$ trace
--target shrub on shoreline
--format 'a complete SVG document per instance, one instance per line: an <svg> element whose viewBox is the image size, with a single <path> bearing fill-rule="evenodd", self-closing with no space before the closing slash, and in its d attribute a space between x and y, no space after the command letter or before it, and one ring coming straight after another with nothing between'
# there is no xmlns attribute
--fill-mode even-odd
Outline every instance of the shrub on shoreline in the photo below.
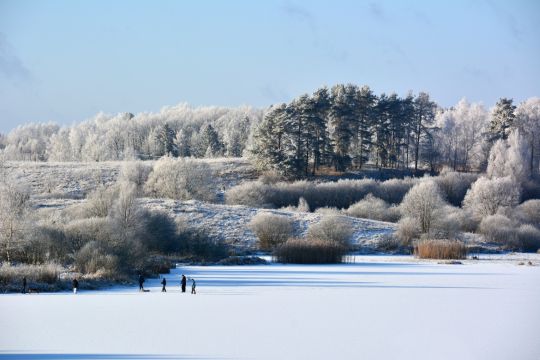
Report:
<svg viewBox="0 0 540 360"><path fill-rule="evenodd" d="M340 243L321 240L310 240L295 238L291 238L275 250L274 255L277 262L284 263L307 264L341 263L345 254L347 249Z"/></svg>

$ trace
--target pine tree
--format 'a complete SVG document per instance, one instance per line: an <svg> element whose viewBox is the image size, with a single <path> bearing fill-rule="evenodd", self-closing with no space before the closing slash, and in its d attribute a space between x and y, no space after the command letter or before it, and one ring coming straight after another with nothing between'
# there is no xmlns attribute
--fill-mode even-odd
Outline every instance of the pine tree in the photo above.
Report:
<svg viewBox="0 0 540 360"><path fill-rule="evenodd" d="M255 130L253 148L251 152L255 158L256 164L259 169L272 169L283 175L286 171L284 167L283 140L285 132L285 126L284 124L287 111L286 103L272 107Z"/></svg>
<svg viewBox="0 0 540 360"><path fill-rule="evenodd" d="M402 123L404 134L404 145L405 153L402 155L405 166L408 170L410 159L410 152L412 137L412 132L414 121L415 114L414 101L414 96L410 92L405 99L403 99L401 103Z"/></svg>
<svg viewBox="0 0 540 360"><path fill-rule="evenodd" d="M200 147L205 149L205 157L215 157L223 155L223 144L220 142L218 133L211 124L207 124L200 129L202 145Z"/></svg>
<svg viewBox="0 0 540 360"><path fill-rule="evenodd" d="M313 103L313 113L311 117L310 130L313 135L313 141L311 145L313 156L313 163L312 174L315 174L316 171L325 160L326 155L325 152L326 144L329 144L328 133L326 123L330 106L330 100L328 90L325 86L314 92L312 97Z"/></svg>
<svg viewBox="0 0 540 360"><path fill-rule="evenodd" d="M353 123L352 160L354 165L359 169L369 160L369 151L372 144L372 133L371 129L374 122L375 109L374 108L377 97L372 92L368 86L364 86L356 92L356 118Z"/></svg>
<svg viewBox="0 0 540 360"><path fill-rule="evenodd" d="M430 100L429 94L422 92L421 91L414 101L414 108L415 110L413 119L412 130L414 153L415 171L417 171L420 158L420 152L422 141L425 136L429 136L429 128L434 121L436 104Z"/></svg>
<svg viewBox="0 0 540 360"><path fill-rule="evenodd" d="M283 144L284 156L284 163L287 175L298 177L304 176L308 174L309 155L309 144L312 136L309 132L309 127L310 119L313 113L313 105L311 100L308 95L304 95L294 100L287 108L287 115L285 118L285 136Z"/></svg>
<svg viewBox="0 0 540 360"><path fill-rule="evenodd" d="M166 155L170 154L175 157L178 156L177 148L175 142L175 133L166 122L160 129L157 135L157 143L159 147L161 155Z"/></svg>
<svg viewBox="0 0 540 360"><path fill-rule="evenodd" d="M516 116L515 115L515 111L516 107L513 103L513 99L501 98L496 104L494 109L492 113L492 118L490 126L491 141L501 139L506 140L508 137L513 127Z"/></svg>
<svg viewBox="0 0 540 360"><path fill-rule="evenodd" d="M356 87L350 84L346 85L339 84L333 87L331 91L331 102L329 122L329 129L330 139L332 143L333 151L333 158L334 166L336 171L345 171L350 164L351 160L349 153L349 149L352 135L351 126L354 120L355 114L355 101Z"/></svg>
<svg viewBox="0 0 540 360"><path fill-rule="evenodd" d="M385 167L388 165L390 130L390 104L391 102L386 94L382 94L379 98L375 107L376 115L376 119L374 123L374 139L373 146L375 151L376 161L376 165L379 167Z"/></svg>
<svg viewBox="0 0 540 360"><path fill-rule="evenodd" d="M176 135L174 141L177 151L177 155L180 157L187 157L191 156L191 143L190 141L191 137L191 133L185 129L181 129Z"/></svg>

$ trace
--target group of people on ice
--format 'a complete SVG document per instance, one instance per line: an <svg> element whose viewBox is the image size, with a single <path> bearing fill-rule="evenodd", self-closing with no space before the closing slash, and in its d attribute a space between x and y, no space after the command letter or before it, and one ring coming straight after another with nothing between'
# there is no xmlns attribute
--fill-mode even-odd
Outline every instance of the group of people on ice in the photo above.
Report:
<svg viewBox="0 0 540 360"><path fill-rule="evenodd" d="M186 293L186 289L187 281L189 280L192 282L191 287L191 294L196 294L196 283L195 279L191 278L185 278L187 277L182 273L181 282L181 289L182 293ZM140 274L138 279L139 285L139 291L143 292L147 292L150 290L145 290L144 287L145 278ZM72 284L72 289L74 294L77 294L79 287L79 283L77 279L73 277ZM22 282L22 286L21 293L26 294L28 290L27 285L27 281L26 277L23 277ZM162 288L162 292L166 292L166 288L167 282L166 278L164 277L161 282Z"/></svg>
<svg viewBox="0 0 540 360"><path fill-rule="evenodd" d="M183 273L181 279L181 289L182 293L186 293L186 289L187 281L189 280L192 282L191 287L191 294L196 294L196 283L195 279L192 278L188 279ZM139 275L139 291L143 292L150 291L144 289L144 285L145 279L142 275ZM162 292L167 292L166 288L167 282L166 278L164 277L161 282L162 288Z"/></svg>

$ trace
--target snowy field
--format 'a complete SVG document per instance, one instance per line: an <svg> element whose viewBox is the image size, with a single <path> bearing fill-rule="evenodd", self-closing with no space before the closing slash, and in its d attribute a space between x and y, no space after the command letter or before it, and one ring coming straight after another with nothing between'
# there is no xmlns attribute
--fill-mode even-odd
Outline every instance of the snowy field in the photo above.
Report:
<svg viewBox="0 0 540 360"><path fill-rule="evenodd" d="M4 165L7 172L19 182L28 186L34 195L40 195L46 198L79 198L83 197L100 185L112 185L117 179L122 167L127 161L81 162L36 162L8 161ZM215 176L215 189L227 189L246 180L251 180L256 177L255 170L246 158L216 158L214 159L199 159L195 161L207 163ZM142 161L149 166L153 166L156 161Z"/></svg>
<svg viewBox="0 0 540 360"><path fill-rule="evenodd" d="M401 257L359 256L351 264L302 266L288 265L181 267L166 276L169 282L168 293L160 293L159 278L147 281L148 293L139 293L136 288L114 288L106 291L92 292L28 295L0 295L0 359L129 359L440 359L509 359L540 360L540 327L540 255L491 256L489 260L467 261L460 265L447 265ZM197 280L198 295L182 294L179 290L179 279L181 272ZM537 266L518 265L522 260Z"/></svg>

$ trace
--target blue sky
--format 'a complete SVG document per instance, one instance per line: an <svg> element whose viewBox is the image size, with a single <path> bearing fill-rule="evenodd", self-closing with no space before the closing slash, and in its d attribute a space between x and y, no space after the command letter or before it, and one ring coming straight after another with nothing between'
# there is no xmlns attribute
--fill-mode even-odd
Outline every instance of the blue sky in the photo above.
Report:
<svg viewBox="0 0 540 360"><path fill-rule="evenodd" d="M245 104L261 107L291 99L321 86L344 82L369 85L378 93L395 91L399 93L426 91L442 106L451 106L463 97L492 106L499 97L513 97L517 103L540 92L540 1L530 0L489 1L485 0L453 1L262 1L50 1L0 0L0 131L5 132L20 124L34 121L52 121L66 125L86 119L101 111L111 113L122 112L158 111L162 106L186 102L196 105L236 106Z"/></svg>

